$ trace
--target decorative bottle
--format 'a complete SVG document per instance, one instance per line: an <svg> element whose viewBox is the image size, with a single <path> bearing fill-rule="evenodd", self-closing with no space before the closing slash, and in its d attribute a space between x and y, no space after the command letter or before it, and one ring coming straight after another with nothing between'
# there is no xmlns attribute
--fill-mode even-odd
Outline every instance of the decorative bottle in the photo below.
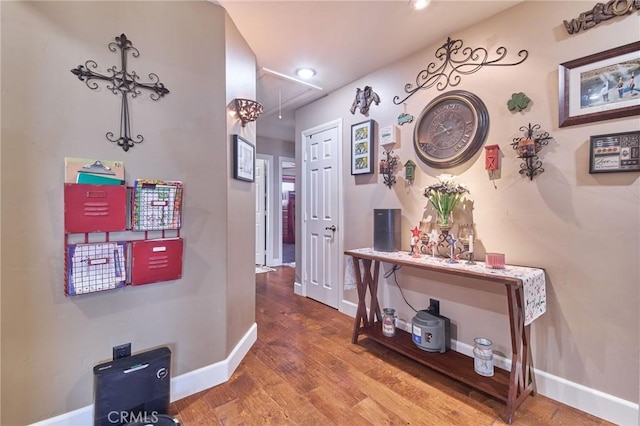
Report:
<svg viewBox="0 0 640 426"><path fill-rule="evenodd" d="M389 308L384 308L383 311L382 328L382 332L383 336L390 337L395 337L395 309Z"/></svg>

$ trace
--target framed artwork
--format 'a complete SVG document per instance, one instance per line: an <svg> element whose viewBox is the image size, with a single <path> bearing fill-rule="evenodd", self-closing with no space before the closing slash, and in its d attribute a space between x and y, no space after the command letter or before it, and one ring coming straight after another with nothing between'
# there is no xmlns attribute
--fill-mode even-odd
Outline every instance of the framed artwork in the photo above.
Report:
<svg viewBox="0 0 640 426"><path fill-rule="evenodd" d="M351 175L368 174L373 172L374 134L374 130L375 120L368 120L363 122L355 124L351 126Z"/></svg>
<svg viewBox="0 0 640 426"><path fill-rule="evenodd" d="M628 172L640 172L640 131L629 132L590 136L589 173Z"/></svg>
<svg viewBox="0 0 640 426"><path fill-rule="evenodd" d="M251 143L238 135L233 135L233 141L234 145L233 149L234 161L234 178L237 179L250 182L254 182L255 160L255 146Z"/></svg>
<svg viewBox="0 0 640 426"><path fill-rule="evenodd" d="M640 115L640 86L636 81L640 76L640 41L629 44L588 56L570 61L559 65L559 126L561 127L631 116Z"/></svg>

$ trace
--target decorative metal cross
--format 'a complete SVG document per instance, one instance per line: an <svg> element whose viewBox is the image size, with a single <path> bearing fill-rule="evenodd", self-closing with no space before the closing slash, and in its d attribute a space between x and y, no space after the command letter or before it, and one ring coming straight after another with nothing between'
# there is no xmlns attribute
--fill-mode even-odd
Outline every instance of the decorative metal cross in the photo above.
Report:
<svg viewBox="0 0 640 426"><path fill-rule="evenodd" d="M109 141L117 143L125 151L144 140L141 134L137 135L135 140L131 138L128 99L129 94L133 99L142 93L140 89L146 89L152 91L149 98L156 101L170 92L159 80L158 76L154 73L149 74L150 83L142 83L138 81L140 77L133 71L127 72L127 54L130 50L133 57L137 57L141 54L132 44L125 34L121 34L119 37L115 37L116 42L108 43L109 51L115 52L120 48L121 58L121 70L114 65L106 70L112 75L107 76L91 71L98 67L96 61L90 60L70 71L75 75L91 89L96 90L99 86L94 80L103 80L109 82L106 87L117 95L122 94L120 133L120 137L116 138L112 132L106 133L106 137Z"/></svg>

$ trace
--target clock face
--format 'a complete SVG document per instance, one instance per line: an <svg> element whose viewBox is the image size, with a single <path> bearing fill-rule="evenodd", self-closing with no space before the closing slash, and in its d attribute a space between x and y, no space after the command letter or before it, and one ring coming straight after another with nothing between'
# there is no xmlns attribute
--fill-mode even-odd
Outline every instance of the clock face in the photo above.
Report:
<svg viewBox="0 0 640 426"><path fill-rule="evenodd" d="M445 168L459 165L470 159L482 145L487 135L489 119L485 105L477 96L465 91L451 91L437 97L428 104L419 116L414 132L414 147L420 159L428 165L437 168Z"/></svg>

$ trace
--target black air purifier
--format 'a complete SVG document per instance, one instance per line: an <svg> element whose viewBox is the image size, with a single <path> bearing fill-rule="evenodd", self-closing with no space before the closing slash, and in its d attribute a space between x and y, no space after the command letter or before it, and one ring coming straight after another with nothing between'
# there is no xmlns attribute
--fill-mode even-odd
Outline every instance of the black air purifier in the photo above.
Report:
<svg viewBox="0 0 640 426"><path fill-rule="evenodd" d="M374 209L374 250L378 251L389 252L400 251L401 239L401 232L400 228L401 224L401 209Z"/></svg>
<svg viewBox="0 0 640 426"><path fill-rule="evenodd" d="M171 352L169 348L164 347L100 364L94 367L94 426L117 426L130 423L141 422L145 424L156 424L169 413L170 395L170 372Z"/></svg>

